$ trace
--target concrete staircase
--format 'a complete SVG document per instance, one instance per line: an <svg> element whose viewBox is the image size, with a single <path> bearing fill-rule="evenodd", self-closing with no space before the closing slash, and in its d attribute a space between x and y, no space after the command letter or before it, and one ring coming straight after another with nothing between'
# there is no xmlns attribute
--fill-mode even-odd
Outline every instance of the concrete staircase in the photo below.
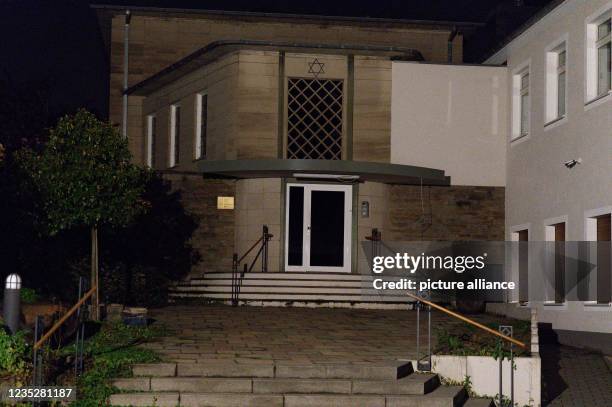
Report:
<svg viewBox="0 0 612 407"><path fill-rule="evenodd" d="M248 274L243 278L240 294L240 303L247 305L270 305L355 307L356 308L408 308L411 300L399 290L375 290L372 285L374 277L370 275L365 275L341 273L309 272L300 273L294 272L269 273L253 272ZM188 281L180 282L170 287L170 300L189 299L201 299L229 303L231 299L232 283L232 273L218 272L216 273L207 273L200 277L194 278ZM385 281L392 281L392 277L385 276Z"/></svg>
<svg viewBox="0 0 612 407"><path fill-rule="evenodd" d="M134 377L114 380L114 386L122 392L110 396L109 403L114 406L149 406L164 407L168 406L263 407L333 407L345 406L360 407L452 407L458 406L479 407L492 406L491 400L479 399L469 399L465 390L458 386L441 386L438 375L415 373L411 363L398 364L285 364L266 361L259 363L240 364L231 360L206 363L172 363L144 364L132 366Z"/></svg>

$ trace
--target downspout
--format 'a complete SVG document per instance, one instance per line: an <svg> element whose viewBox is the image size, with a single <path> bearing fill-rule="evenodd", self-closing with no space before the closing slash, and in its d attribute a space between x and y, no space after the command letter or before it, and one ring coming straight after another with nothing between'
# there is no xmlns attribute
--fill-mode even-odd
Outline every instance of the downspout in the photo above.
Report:
<svg viewBox="0 0 612 407"><path fill-rule="evenodd" d="M452 64L453 58L453 41L456 36L457 36L458 32L457 28L455 25L449 35L447 45L447 52L448 58L447 62Z"/></svg>
<svg viewBox="0 0 612 407"><path fill-rule="evenodd" d="M124 43L124 50L123 65L124 69L123 76L123 101L122 124L122 135L127 138L127 134L128 106L128 96L127 92L128 86L129 58L129 30L130 26L131 14L130 10L126 10L125 14Z"/></svg>

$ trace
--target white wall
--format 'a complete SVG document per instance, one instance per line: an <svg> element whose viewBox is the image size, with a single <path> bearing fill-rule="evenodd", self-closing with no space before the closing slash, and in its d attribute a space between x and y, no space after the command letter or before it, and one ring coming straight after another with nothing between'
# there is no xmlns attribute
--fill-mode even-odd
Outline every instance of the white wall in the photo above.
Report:
<svg viewBox="0 0 612 407"><path fill-rule="evenodd" d="M453 185L505 186L505 141L507 137L507 76L505 68L499 67L444 65L403 62L394 62L392 68L391 163L431 167L445 170Z"/></svg>
<svg viewBox="0 0 612 407"><path fill-rule="evenodd" d="M529 62L531 87L531 127L529 136L512 142L507 140L506 227L508 235L516 225L529 225L529 240L546 240L546 220L566 218L566 241L589 240L585 226L587 217L612 207L612 94L598 102L586 105L585 66L585 21L591 16L612 6L611 0L567 0L491 58L488 63L507 63L509 74ZM546 48L562 38L567 38L567 118L545 127ZM554 329L602 332L612 333L612 307L595 307L575 301L560 307L543 306L538 313L541 321L552 322ZM569 171L563 164L566 160L582 158L582 163ZM511 124L507 119L507 135ZM511 85L510 77L507 82L508 90Z"/></svg>

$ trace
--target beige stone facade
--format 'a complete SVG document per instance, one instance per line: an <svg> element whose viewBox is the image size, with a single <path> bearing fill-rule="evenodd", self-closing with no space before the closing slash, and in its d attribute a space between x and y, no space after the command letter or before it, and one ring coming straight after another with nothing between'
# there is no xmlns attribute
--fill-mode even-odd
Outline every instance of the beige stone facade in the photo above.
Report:
<svg viewBox="0 0 612 407"><path fill-rule="evenodd" d="M132 11L130 30L129 86L133 85L149 77L213 41L247 39L252 40L298 42L314 44L354 44L376 46L399 46L418 50L428 62L446 62L448 53L448 35L453 29L452 25L403 23L390 21L386 23L361 21L333 20L318 21L314 18L287 18L256 16L227 16L215 14L180 12L141 11ZM111 122L121 123L123 71L124 9L100 11L101 18L108 18L110 47L110 98L109 113ZM142 162L142 142L141 97L131 97L129 106L128 129L131 148L137 162ZM462 62L463 39L460 34L453 41L453 62ZM276 71L268 68L261 76L272 78Z"/></svg>
<svg viewBox="0 0 612 407"><path fill-rule="evenodd" d="M214 16L203 14L144 12L134 14L131 24L129 85L133 86L213 41L226 40L262 40L275 42L266 46L218 44L205 62L194 63L179 74L148 80L153 86L130 93L128 109L128 137L135 162L146 165L148 154L154 155L154 169L166 173L175 188L181 190L185 207L199 218L200 226L192 238L203 259L193 270L192 277L211 271L230 271L232 254L243 254L261 235L264 224L273 236L269 248L268 269L273 272L284 271L287 213L286 183L297 181L291 173L275 177L226 180L204 179L200 173L202 161L196 158L197 116L197 97L207 94L206 135L206 161L288 159L288 84L291 79L301 78L342 81L340 122L341 144L339 159L348 161L391 164L392 65L395 57L408 57L401 50L414 50L430 63L447 61L449 26L393 22L373 24L367 22L296 19ZM360 242L376 227L387 240L411 240L420 238L421 201L419 187L360 180L352 185L351 254L350 271L357 272L367 266ZM427 193L434 197L431 203L434 223L425 237L439 240L464 239L494 239L503 236L503 188L466 187L427 187ZM110 119L120 122L123 42L123 15L111 16L111 70ZM171 108L180 105L179 156L176 166L171 158ZM217 209L217 199L220 195L234 197L235 209ZM452 45L454 62L461 62L462 37L456 36ZM149 152L148 125L155 116L155 143L153 151ZM315 61L325 68L315 74L311 70ZM362 204L369 204L369 215L363 216L360 210ZM482 216L489 226L482 227ZM332 184L338 180L318 181Z"/></svg>

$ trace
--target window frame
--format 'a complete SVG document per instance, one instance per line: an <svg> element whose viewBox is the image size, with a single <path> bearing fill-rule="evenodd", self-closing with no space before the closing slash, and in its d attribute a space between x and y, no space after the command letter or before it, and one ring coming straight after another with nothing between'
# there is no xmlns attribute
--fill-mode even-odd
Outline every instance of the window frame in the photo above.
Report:
<svg viewBox="0 0 612 407"><path fill-rule="evenodd" d="M510 143L514 143L515 141L522 140L529 138L531 133L531 127L532 123L531 116L532 107L531 98L532 93L531 66L530 60L522 64L518 65L512 74L512 117L510 137ZM527 96L528 106L526 127L526 131L523 133L523 108L522 104L523 96ZM529 76L527 86L523 87L523 80L525 76Z"/></svg>
<svg viewBox="0 0 612 407"><path fill-rule="evenodd" d="M608 89L604 91L599 91L600 84L599 71L599 49L603 46L608 45L610 50L608 55L612 61L612 1L598 11L585 19L585 25L585 105L585 109L592 104L600 104L595 102L604 102L604 100L610 100L609 96L612 94L612 68L608 82ZM607 22L610 28L606 36L599 38L599 27Z"/></svg>
<svg viewBox="0 0 612 407"><path fill-rule="evenodd" d="M206 159L208 154L207 148L208 130L208 125L209 121L208 114L208 99L209 95L207 89L196 94L195 107L195 119L194 152L194 160ZM204 128L205 130L204 139L202 139L202 103L204 98L206 98L206 120Z"/></svg>
<svg viewBox="0 0 612 407"><path fill-rule="evenodd" d="M550 125L564 121L567 117L568 111L568 75L569 71L568 64L569 58L568 35L566 34L555 41L546 48L545 58L546 68L546 90L544 112L544 128L548 129ZM562 100L559 99L561 85L560 76L564 74L564 79L562 84L564 92L564 96ZM564 65L560 66L560 55L565 54ZM563 106L563 112L560 110Z"/></svg>
<svg viewBox="0 0 612 407"><path fill-rule="evenodd" d="M181 114L181 104L177 102L170 105L170 127L169 125L170 132L170 144L168 160L168 167L171 168L175 167L180 164L180 146ZM176 122L178 117L178 123Z"/></svg>
<svg viewBox="0 0 612 407"><path fill-rule="evenodd" d="M154 169L156 163L155 160L155 152L157 132L157 118L156 114L148 114L147 117L147 136L146 149L146 163L148 167Z"/></svg>

